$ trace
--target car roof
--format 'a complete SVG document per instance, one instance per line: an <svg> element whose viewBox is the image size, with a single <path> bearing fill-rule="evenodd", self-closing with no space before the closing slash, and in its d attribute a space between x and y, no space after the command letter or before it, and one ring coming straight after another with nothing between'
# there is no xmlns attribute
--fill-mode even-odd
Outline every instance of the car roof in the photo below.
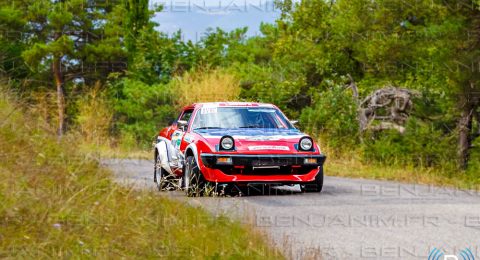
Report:
<svg viewBox="0 0 480 260"><path fill-rule="evenodd" d="M196 108L205 107L263 107L276 108L276 106L267 103L249 102L208 102L204 103L196 103L191 105Z"/></svg>
<svg viewBox="0 0 480 260"><path fill-rule="evenodd" d="M203 103L196 103L183 107L183 110L194 109L204 107L262 107L273 108L277 108L275 105L266 103L250 102L207 102Z"/></svg>

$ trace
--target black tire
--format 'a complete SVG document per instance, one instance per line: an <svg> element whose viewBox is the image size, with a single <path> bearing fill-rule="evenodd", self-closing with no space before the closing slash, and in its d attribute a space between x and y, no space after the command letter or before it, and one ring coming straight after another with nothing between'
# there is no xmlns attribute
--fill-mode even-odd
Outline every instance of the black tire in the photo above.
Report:
<svg viewBox="0 0 480 260"><path fill-rule="evenodd" d="M188 156L185 161L184 174L182 180L182 185L184 188L185 192L188 197L198 197L204 195L205 191L206 182L198 166L194 156Z"/></svg>
<svg viewBox="0 0 480 260"><path fill-rule="evenodd" d="M321 192L323 187L323 178L324 180L323 166L321 166L319 171L317 175L316 176L314 181L308 183L302 184L300 186L302 192Z"/></svg>
<svg viewBox="0 0 480 260"><path fill-rule="evenodd" d="M169 184L168 180L167 179L166 172L161 166L160 156L157 155L155 159L154 168L154 181L156 184L157 188L159 191L163 191L166 190Z"/></svg>

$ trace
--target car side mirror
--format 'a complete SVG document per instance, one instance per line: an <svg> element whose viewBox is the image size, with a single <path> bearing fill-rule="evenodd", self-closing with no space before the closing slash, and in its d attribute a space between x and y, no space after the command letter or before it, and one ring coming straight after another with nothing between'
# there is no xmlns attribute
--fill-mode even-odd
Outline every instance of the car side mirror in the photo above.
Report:
<svg viewBox="0 0 480 260"><path fill-rule="evenodd" d="M292 125L296 125L299 121L297 120L291 120L289 121Z"/></svg>
<svg viewBox="0 0 480 260"><path fill-rule="evenodd" d="M188 125L188 122L184 120L178 120L177 123L178 129L180 129L185 132Z"/></svg>
<svg viewBox="0 0 480 260"><path fill-rule="evenodd" d="M175 123L175 119L172 119L168 121L168 125L170 126L174 124Z"/></svg>

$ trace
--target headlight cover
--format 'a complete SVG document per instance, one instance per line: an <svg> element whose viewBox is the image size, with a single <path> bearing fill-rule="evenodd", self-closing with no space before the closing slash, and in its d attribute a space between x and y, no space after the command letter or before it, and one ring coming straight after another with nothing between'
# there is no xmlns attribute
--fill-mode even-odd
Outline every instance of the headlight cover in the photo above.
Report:
<svg viewBox="0 0 480 260"><path fill-rule="evenodd" d="M299 150L304 151L312 151L313 149L313 142L312 138L308 137L302 137L299 141Z"/></svg>
<svg viewBox="0 0 480 260"><path fill-rule="evenodd" d="M223 136L220 140L220 149L223 150L233 150L235 145L235 143L233 137L229 136Z"/></svg>

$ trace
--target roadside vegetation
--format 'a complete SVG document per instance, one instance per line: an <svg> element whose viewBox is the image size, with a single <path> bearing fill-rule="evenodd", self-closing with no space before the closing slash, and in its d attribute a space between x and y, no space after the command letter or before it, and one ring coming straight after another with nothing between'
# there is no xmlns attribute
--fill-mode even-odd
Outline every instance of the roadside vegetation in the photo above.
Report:
<svg viewBox="0 0 480 260"><path fill-rule="evenodd" d="M274 250L264 236L248 227L222 216L213 216L201 209L187 206L160 196L155 192L138 191L112 183L109 172L99 166L97 160L79 152L77 144L82 135L73 133L66 134L59 142L54 129L34 113L26 112L25 105L5 94L6 90L2 89L0 98L0 258L27 258L31 259L74 258L166 258L177 259L181 258L196 259L214 258L273 259L282 258L281 254Z"/></svg>

